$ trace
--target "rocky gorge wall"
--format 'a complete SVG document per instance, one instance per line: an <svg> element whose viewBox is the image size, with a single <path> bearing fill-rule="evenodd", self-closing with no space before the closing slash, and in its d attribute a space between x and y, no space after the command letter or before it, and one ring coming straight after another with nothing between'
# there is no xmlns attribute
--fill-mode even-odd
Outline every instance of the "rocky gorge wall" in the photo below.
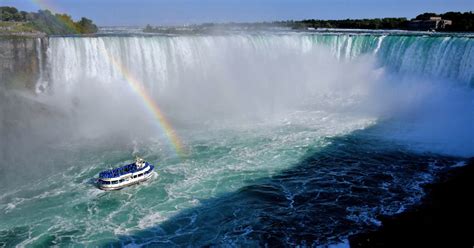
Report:
<svg viewBox="0 0 474 248"><path fill-rule="evenodd" d="M48 38L18 37L0 37L0 87L19 89L26 89L35 90L36 83L41 76L43 63L46 57L46 53L48 45Z"/></svg>

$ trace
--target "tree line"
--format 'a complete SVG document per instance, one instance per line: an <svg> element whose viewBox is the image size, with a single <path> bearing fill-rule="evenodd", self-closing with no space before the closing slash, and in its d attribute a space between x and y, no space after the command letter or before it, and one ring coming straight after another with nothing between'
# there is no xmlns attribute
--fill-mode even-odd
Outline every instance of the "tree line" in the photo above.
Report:
<svg viewBox="0 0 474 248"><path fill-rule="evenodd" d="M82 17L79 21L75 22L70 15L64 14L54 14L48 10L40 10L37 12L18 11L15 7L0 7L0 21L5 22L15 22L37 31L52 35L81 34L86 34L95 33L99 30L92 20Z"/></svg>
<svg viewBox="0 0 474 248"><path fill-rule="evenodd" d="M156 33L201 33L209 31L220 31L235 28L240 28L243 30L255 30L279 27L284 27L293 29L324 28L349 29L362 29L409 30L409 24L411 20L403 17L397 18L385 18L363 19L328 20L311 19L301 20L294 20L267 22L249 23L206 23L188 26L188 29L181 27L153 27L148 25L144 28L143 32ZM451 20L453 24L444 26L444 28L436 31L453 32L474 32L474 12L447 12L443 14L429 13L424 13L417 16L412 20L428 20L432 17L440 17L445 20Z"/></svg>
<svg viewBox="0 0 474 248"><path fill-rule="evenodd" d="M408 24L410 21L406 18L375 18L373 19L356 19L334 20L324 20L310 19L298 21L293 21L275 22L295 29L308 28L330 28L353 29L398 29L405 30L409 29ZM443 19L452 21L452 25L448 25L441 31L454 32L474 32L474 14L471 10L470 12L447 12L443 14L429 13L424 13L417 16L414 20L427 20L431 17L440 17Z"/></svg>

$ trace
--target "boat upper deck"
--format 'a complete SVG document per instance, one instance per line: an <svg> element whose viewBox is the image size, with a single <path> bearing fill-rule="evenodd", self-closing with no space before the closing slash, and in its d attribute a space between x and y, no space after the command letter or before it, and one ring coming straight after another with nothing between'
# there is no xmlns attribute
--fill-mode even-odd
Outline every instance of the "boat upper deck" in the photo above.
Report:
<svg viewBox="0 0 474 248"><path fill-rule="evenodd" d="M139 169L135 163L126 165L121 167L109 170L103 171L99 173L99 178L113 178L122 176L130 173L134 173L142 170L150 165L148 162L145 162L145 166Z"/></svg>

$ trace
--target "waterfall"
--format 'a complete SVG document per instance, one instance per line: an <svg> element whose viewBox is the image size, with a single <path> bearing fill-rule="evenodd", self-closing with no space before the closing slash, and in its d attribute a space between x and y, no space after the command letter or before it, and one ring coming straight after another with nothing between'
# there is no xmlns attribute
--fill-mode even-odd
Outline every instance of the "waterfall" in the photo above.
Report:
<svg viewBox="0 0 474 248"><path fill-rule="evenodd" d="M48 82L45 80L44 75L45 68L44 67L43 49L41 48L43 47L42 40L41 38L37 38L35 44L35 48L37 57L38 67L38 78L35 85L35 91L37 94L42 93L46 90L48 86Z"/></svg>
<svg viewBox="0 0 474 248"><path fill-rule="evenodd" d="M47 62L50 69L51 86L57 89L62 95L73 94L69 99L75 99L73 105L88 105L84 115L97 110L97 106L108 106L93 117L79 117L83 120L100 118L104 113L112 114L119 104L122 109L130 109L132 104L141 102L141 96L133 95L133 86L140 83L168 117L183 125L193 123L239 123L240 119L261 120L288 112L308 109L326 112L342 112L382 119L398 120L412 126L403 129L412 131L401 134L396 124L389 135L399 139L403 138L412 143L428 141L431 145L436 143L440 151L450 151L442 144L453 144L452 154L471 154L471 150L462 147L471 145L473 139L465 133L472 133L472 88L474 84L474 39L466 36L443 36L351 34L314 34L302 33L282 34L252 34L169 36L109 36L87 37L56 37L50 38ZM120 120L125 112L110 118L115 121ZM126 113L140 113L134 110Z"/></svg>
<svg viewBox="0 0 474 248"><path fill-rule="evenodd" d="M49 55L48 59L52 70L52 81L63 84L82 77L94 78L107 83L121 78L117 65L122 66L155 92L171 87L177 82L183 79L183 72L194 72L193 77L204 77L212 72L216 67L225 70L231 70L235 63L240 63L244 60L258 68L263 63L279 56L295 60L324 46L335 58L342 60L351 60L366 54L375 54L379 65L395 73L451 79L462 85L474 86L474 39L467 37L452 37L393 35L350 35L346 34L284 35L267 34L263 35L194 36L156 37L58 37L50 38ZM38 52L38 59L42 68L42 54ZM40 40L36 46L42 45Z"/></svg>
<svg viewBox="0 0 474 248"><path fill-rule="evenodd" d="M454 80L463 85L474 87L474 39L469 37L440 37L418 36L388 36L384 39L378 54L380 62L400 74L414 74Z"/></svg>

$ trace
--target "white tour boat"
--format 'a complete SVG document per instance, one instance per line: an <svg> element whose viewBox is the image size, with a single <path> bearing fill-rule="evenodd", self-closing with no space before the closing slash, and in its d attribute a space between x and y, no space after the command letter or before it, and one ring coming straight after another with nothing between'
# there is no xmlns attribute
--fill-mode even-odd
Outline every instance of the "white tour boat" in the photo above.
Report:
<svg viewBox="0 0 474 248"><path fill-rule="evenodd" d="M135 162L121 167L109 170L103 171L99 173L99 178L97 182L99 188L103 190L117 190L135 184L145 181L151 178L154 170L154 166L150 164L141 158L137 157Z"/></svg>

